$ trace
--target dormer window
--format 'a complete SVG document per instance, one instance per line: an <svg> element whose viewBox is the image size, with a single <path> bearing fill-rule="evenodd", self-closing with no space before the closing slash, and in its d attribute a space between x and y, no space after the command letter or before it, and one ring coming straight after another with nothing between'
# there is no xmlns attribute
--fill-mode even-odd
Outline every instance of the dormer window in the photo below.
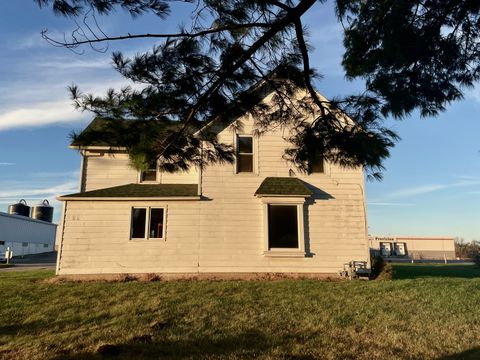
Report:
<svg viewBox="0 0 480 360"><path fill-rule="evenodd" d="M140 182L156 182L157 180L157 164L156 160L149 164L149 168L147 170L141 171L140 178Z"/></svg>
<svg viewBox="0 0 480 360"><path fill-rule="evenodd" d="M249 135L238 135L237 138L237 173L252 173L253 171L254 154L253 151L253 137Z"/></svg>

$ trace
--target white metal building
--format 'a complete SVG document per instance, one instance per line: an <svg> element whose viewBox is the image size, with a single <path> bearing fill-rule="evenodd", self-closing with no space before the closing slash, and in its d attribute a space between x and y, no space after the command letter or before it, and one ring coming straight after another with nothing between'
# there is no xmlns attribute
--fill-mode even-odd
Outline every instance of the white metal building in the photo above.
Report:
<svg viewBox="0 0 480 360"><path fill-rule="evenodd" d="M0 211L0 255L3 255L8 246L13 252L13 256L19 256L54 251L57 225L52 223L39 220L24 216L8 214Z"/></svg>
<svg viewBox="0 0 480 360"><path fill-rule="evenodd" d="M422 260L455 260L455 246L453 237L433 237L411 236L369 236L370 250L380 255L385 258L406 258Z"/></svg>

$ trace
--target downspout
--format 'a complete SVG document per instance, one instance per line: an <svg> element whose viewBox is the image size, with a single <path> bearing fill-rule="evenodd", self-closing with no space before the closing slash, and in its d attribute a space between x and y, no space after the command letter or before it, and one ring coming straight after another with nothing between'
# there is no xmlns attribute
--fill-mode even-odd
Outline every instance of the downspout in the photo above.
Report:
<svg viewBox="0 0 480 360"><path fill-rule="evenodd" d="M203 191L203 184L202 180L203 176L203 140L200 145L200 156L201 162L199 167L198 190L197 192L200 197L198 204L198 224L197 247L197 274L201 273L200 272L200 252L201 246L202 226L201 221L202 215L201 217L202 209L202 202L201 198Z"/></svg>

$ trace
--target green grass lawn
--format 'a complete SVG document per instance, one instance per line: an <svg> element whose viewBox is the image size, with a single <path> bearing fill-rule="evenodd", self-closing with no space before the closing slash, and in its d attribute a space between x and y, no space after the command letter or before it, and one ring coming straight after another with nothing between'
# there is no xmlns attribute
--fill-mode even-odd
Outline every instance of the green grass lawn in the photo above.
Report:
<svg viewBox="0 0 480 360"><path fill-rule="evenodd" d="M446 277L469 278L480 278L480 266L476 266L461 264L433 264L417 263L413 264L405 263L398 263L394 265L394 277L397 279L411 279L425 277Z"/></svg>
<svg viewBox="0 0 480 360"><path fill-rule="evenodd" d="M468 266L464 268L403 264L394 267L395 281L325 281L303 280L253 281L205 281L89 283L48 283L43 280L53 275L51 271L0 272L0 359L99 359L106 358L139 359L145 358L168 359L368 359L480 359L480 278L466 278L463 273L478 274L478 269ZM96 350L103 344L111 344L116 356L101 355Z"/></svg>

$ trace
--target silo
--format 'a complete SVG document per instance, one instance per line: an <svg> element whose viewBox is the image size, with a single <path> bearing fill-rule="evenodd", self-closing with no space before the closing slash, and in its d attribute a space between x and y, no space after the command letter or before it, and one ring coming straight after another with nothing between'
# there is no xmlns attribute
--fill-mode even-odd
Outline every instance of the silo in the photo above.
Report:
<svg viewBox="0 0 480 360"><path fill-rule="evenodd" d="M30 206L28 206L25 200L21 199L18 203L10 205L9 204L8 211L9 214L18 215L29 217L30 215Z"/></svg>
<svg viewBox="0 0 480 360"><path fill-rule="evenodd" d="M32 209L31 217L34 219L40 220L48 222L52 222L53 218L53 212L54 208L49 204L48 200L42 200L44 201L39 204L34 206Z"/></svg>

